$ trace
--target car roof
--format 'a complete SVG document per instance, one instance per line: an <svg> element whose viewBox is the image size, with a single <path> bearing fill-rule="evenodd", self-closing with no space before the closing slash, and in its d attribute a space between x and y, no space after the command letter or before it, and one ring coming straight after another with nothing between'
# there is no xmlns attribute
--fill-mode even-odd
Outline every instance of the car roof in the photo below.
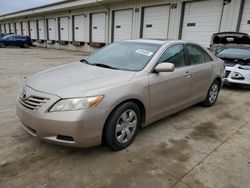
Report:
<svg viewBox="0 0 250 188"><path fill-rule="evenodd" d="M124 42L134 42L145 43L158 44L162 45L166 43L170 43L168 44L179 42L183 42L184 44L184 41L171 39L133 39L129 40L122 41Z"/></svg>

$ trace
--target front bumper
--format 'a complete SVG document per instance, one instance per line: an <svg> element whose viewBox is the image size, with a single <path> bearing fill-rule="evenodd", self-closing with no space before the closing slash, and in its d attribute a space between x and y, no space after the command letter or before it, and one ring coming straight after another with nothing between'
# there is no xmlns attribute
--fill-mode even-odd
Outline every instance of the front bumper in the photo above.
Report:
<svg viewBox="0 0 250 188"><path fill-rule="evenodd" d="M234 65L236 66L232 67L227 66L226 69L226 74L224 79L223 80L225 84L229 83L230 84L237 84L246 85L250 85L250 70L245 70L241 68L241 65ZM240 73L242 76L243 74L244 79L235 79L234 80L233 75L235 72Z"/></svg>
<svg viewBox="0 0 250 188"><path fill-rule="evenodd" d="M102 130L105 122L105 118L103 114L104 110L96 108L84 110L77 111L57 112L47 112L48 107L52 104L59 99L55 96L50 96L51 102L43 106L37 110L28 109L24 106L22 104L19 99L17 103L17 115L21 122L23 128L33 136L51 142L67 146L78 147L88 147L95 146L101 144L102 136Z"/></svg>

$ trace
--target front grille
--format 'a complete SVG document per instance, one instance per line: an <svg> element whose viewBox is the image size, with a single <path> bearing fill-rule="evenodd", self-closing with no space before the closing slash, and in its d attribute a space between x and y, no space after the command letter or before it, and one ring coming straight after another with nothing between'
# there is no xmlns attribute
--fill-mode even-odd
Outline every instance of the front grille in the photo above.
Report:
<svg viewBox="0 0 250 188"><path fill-rule="evenodd" d="M41 97L35 96L31 96L26 99L21 99L20 97L19 101L22 106L30 110L37 110L50 99L48 98Z"/></svg>
<svg viewBox="0 0 250 188"><path fill-rule="evenodd" d="M232 71L226 71L225 78L227 78L231 72Z"/></svg>

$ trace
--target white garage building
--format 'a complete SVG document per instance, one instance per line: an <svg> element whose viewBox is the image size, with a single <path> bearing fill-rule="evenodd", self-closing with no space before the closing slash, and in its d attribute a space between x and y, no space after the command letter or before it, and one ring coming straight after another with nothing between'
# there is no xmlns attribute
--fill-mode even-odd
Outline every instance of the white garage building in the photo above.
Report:
<svg viewBox="0 0 250 188"><path fill-rule="evenodd" d="M180 39L199 43L206 47L209 47L210 38L213 33L227 31L236 31L250 33L250 0L70 0L33 8L0 16L0 29L1 33L13 33L29 35L37 46L86 51L90 51L94 48L102 47L106 44L113 42L127 39L146 38L173 39Z"/></svg>

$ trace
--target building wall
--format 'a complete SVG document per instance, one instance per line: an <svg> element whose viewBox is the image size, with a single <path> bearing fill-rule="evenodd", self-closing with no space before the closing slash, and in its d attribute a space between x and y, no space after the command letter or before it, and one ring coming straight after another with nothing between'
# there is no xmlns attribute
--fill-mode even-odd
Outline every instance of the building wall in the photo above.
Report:
<svg viewBox="0 0 250 188"><path fill-rule="evenodd" d="M5 19L0 21L0 25L7 23L26 21L33 20L43 19L45 21L49 18L55 18L57 22L59 17L69 16L69 42L72 42L73 38L73 31L72 20L74 15L84 14L85 16L85 44L82 46L76 46L72 44L62 45L56 42L55 44L51 44L45 41L44 43L34 42L35 45L43 47L74 50L85 51L91 52L95 49L89 45L90 39L90 14L100 12L106 12L106 21L107 25L106 30L106 43L112 43L112 34L113 11L117 10L128 9L133 9L133 23L132 38L136 39L140 37L141 28L142 12L143 7L153 6L158 5L166 5L166 4L171 6L170 12L168 36L169 39L177 39L181 37L180 33L182 27L181 23L182 23L183 10L184 2L192 2L192 0L128 0L124 1L119 1L115 3L96 4L87 7L83 7L77 6L70 10L67 10L55 12L54 10L50 14L48 7L44 13L41 9L35 16L30 12L31 15L25 16L21 14L23 13L18 13L19 16ZM225 5L223 11L220 27L220 31L236 31L239 20L242 0L231 0L231 3ZM59 41L58 30L58 23L56 25L56 41ZM62 8L63 4L59 6ZM46 23L44 27L47 27ZM47 37L47 32L45 32L45 33Z"/></svg>

